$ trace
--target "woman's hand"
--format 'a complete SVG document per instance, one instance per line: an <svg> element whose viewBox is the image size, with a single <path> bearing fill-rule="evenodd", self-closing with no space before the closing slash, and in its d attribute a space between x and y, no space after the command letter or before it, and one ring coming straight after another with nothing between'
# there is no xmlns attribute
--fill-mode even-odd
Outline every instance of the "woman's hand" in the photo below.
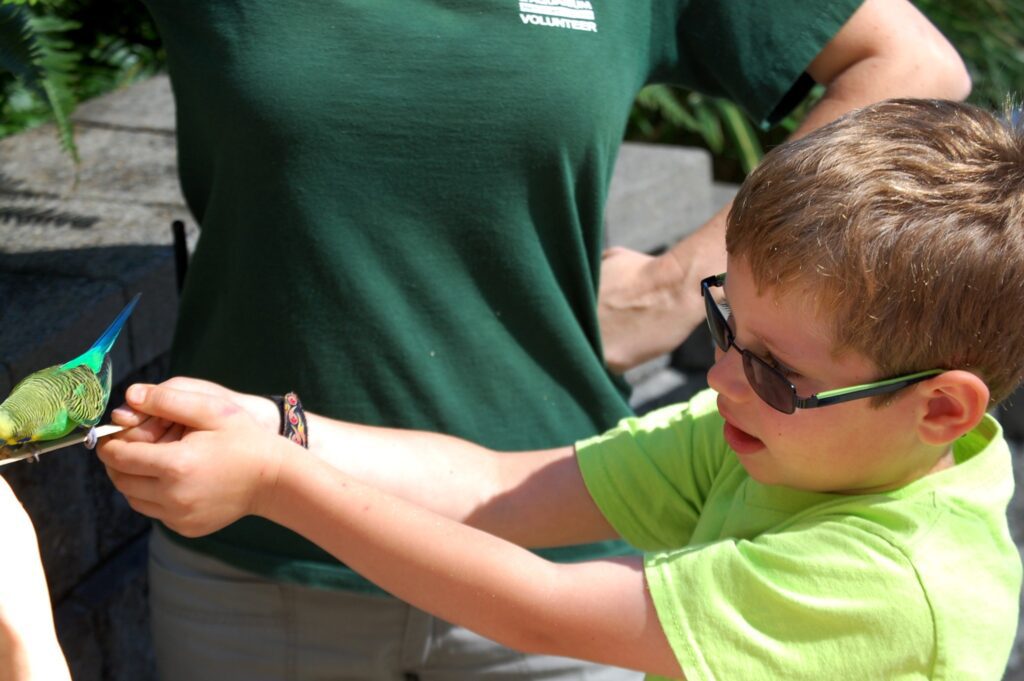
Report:
<svg viewBox="0 0 1024 681"><path fill-rule="evenodd" d="M703 303L698 293L697 283L686 285L689 281L672 252L656 257L621 247L614 247L605 251L602 259L598 314L606 363L613 372L621 373L655 357L673 350L693 331L703 318Z"/></svg>
<svg viewBox="0 0 1024 681"><path fill-rule="evenodd" d="M246 515L255 514L274 489L282 455L300 455L303 450L280 436L255 420L249 410L238 403L237 394L209 383L177 379L162 385L131 385L126 396L129 409L114 418L129 429L102 442L97 450L113 483L136 511L159 520L181 535L193 537L214 532ZM273 404L262 398L255 398L267 403L277 413ZM185 390L181 387L202 388L198 391Z"/></svg>

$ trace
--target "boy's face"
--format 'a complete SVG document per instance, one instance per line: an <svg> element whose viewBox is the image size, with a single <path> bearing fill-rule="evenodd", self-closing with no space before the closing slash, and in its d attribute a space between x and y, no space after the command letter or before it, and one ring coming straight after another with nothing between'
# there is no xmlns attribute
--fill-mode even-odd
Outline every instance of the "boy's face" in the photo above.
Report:
<svg viewBox="0 0 1024 681"><path fill-rule="evenodd" d="M935 469L942 450L920 441L916 426L928 405L912 387L894 396L890 404L875 409L868 398L787 415L772 408L754 393L743 371L741 354L733 348L727 354L716 350L716 362L708 374L709 385L719 393L718 408L725 420L724 435L750 476L762 483L823 492L869 492L901 486ZM837 358L832 355L832 338L826 321L818 317L809 298L798 291L778 296L768 289L759 295L746 261L730 257L725 288L737 344L779 368L804 397L827 390L872 382L881 378L872 362L853 351Z"/></svg>

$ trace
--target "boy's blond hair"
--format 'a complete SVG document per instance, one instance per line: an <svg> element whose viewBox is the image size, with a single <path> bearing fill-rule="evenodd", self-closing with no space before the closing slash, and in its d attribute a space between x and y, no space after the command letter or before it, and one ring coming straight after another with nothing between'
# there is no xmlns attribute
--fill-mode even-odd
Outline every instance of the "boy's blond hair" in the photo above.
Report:
<svg viewBox="0 0 1024 681"><path fill-rule="evenodd" d="M1009 395L1024 372L1024 131L974 106L941 100L891 100L855 111L807 136L774 149L742 185L728 220L727 251L749 263L758 289L782 293L796 290L813 295L822 318L831 319L836 356L853 349L875 362L882 378L936 368L971 370L986 382L994 403Z"/></svg>

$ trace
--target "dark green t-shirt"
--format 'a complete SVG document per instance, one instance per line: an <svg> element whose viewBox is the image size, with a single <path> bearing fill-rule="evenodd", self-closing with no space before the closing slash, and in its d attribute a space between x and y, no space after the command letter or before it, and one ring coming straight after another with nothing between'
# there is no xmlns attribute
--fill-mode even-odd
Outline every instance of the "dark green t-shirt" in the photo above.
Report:
<svg viewBox="0 0 1024 681"><path fill-rule="evenodd" d="M603 365L596 309L603 212L609 180L633 98L646 82L676 82L735 99L759 122L770 122L807 92L805 68L861 1L740 0L605 2L601 0L340 0L306 2L146 0L164 39L177 106L180 176L185 197L202 230L185 285L173 353L172 372L211 379L243 391L272 394L296 389L310 411L352 421L451 433L503 451L566 445L610 427L629 412L625 385ZM246 519L212 536L188 542L193 548L273 578L366 589L368 584L302 538L263 520ZM625 550L617 543L544 552L555 559L581 559Z"/></svg>

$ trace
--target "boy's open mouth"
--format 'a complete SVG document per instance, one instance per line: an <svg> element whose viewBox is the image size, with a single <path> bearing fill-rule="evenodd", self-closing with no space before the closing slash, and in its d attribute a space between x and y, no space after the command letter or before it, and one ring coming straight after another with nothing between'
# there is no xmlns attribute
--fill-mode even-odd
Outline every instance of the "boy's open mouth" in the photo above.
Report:
<svg viewBox="0 0 1024 681"><path fill-rule="evenodd" d="M751 454L764 448L765 444L759 439L735 426L728 421L724 422L724 437L728 445L738 454Z"/></svg>

